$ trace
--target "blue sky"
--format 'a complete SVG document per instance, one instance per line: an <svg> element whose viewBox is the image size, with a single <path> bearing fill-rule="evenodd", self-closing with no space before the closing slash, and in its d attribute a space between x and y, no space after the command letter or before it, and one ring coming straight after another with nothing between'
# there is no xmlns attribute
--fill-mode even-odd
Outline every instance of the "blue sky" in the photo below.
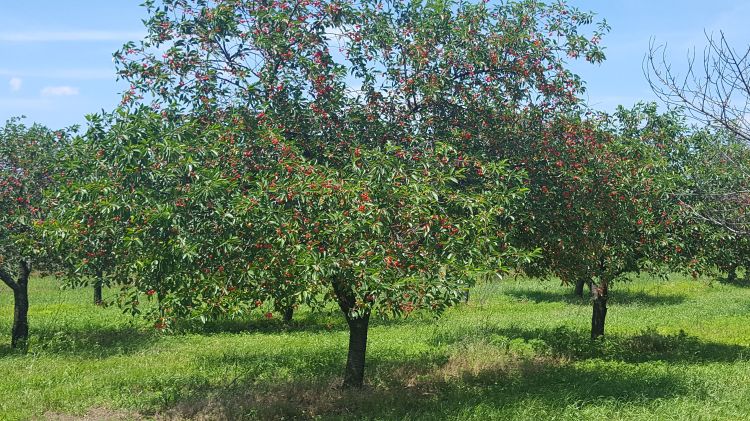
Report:
<svg viewBox="0 0 750 421"><path fill-rule="evenodd" d="M146 15L138 0L0 0L0 123L12 116L26 115L29 119L56 128L83 123L85 114L113 108L119 102L119 94L126 86L117 82L111 54L127 41L139 39L144 32L141 21ZM642 61L652 37L657 44L667 44L676 63L684 63L689 48L697 47L699 54L705 42L704 30L711 32L724 31L733 45L745 49L750 43L750 26L746 21L750 13L750 0L568 0L571 5L596 12L612 26L612 32L603 40L607 53L607 61L600 65L576 64L572 67L587 81L589 102L597 109L611 110L619 104L630 105L639 100L654 98L642 73Z"/></svg>

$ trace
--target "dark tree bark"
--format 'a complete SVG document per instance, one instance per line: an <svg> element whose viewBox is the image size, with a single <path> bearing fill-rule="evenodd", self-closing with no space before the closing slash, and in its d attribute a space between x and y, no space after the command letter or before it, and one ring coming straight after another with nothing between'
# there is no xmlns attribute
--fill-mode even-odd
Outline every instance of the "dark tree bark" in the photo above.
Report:
<svg viewBox="0 0 750 421"><path fill-rule="evenodd" d="M594 339L598 338L604 335L605 322L607 311L608 289L608 280L603 280L598 284L592 284L592 290L591 288L593 309L592 317L591 338Z"/></svg>
<svg viewBox="0 0 750 421"><path fill-rule="evenodd" d="M592 289L592 283L590 279L583 278L579 278L576 282L574 293L577 297L583 298L583 295L584 285L588 285L589 291L593 290Z"/></svg>
<svg viewBox="0 0 750 421"><path fill-rule="evenodd" d="M333 287L340 308L344 314L349 328L349 346L343 384L343 388L361 388L363 384L365 365L367 338L370 314L368 310L356 318L351 316L351 310L355 307L356 300L352 291L348 288L339 280L334 280Z"/></svg>
<svg viewBox="0 0 750 421"><path fill-rule="evenodd" d="M347 321L350 333L349 340L349 345L343 385L346 388L360 388L363 384L365 364L367 339L369 323L369 312L361 317L355 319L347 317Z"/></svg>
<svg viewBox="0 0 750 421"><path fill-rule="evenodd" d="M736 282L737 280L737 267L738 266L734 265L729 268L727 276L727 281L731 283Z"/></svg>
<svg viewBox="0 0 750 421"><path fill-rule="evenodd" d="M19 284L19 288L14 290L14 320L12 330L12 336L11 347L13 348L22 347L28 338L29 331L28 318L29 301L28 298L28 290L27 283Z"/></svg>
<svg viewBox="0 0 750 421"><path fill-rule="evenodd" d="M102 291L102 287L103 281L101 272L97 274L97 278L94 284L93 289L93 296L94 304L100 306L103 304Z"/></svg>
<svg viewBox="0 0 750 421"><path fill-rule="evenodd" d="M6 285L12 289L14 296L14 319L12 329L11 347L14 348L24 347L28 338L29 331L28 316L29 303L28 294L28 282L31 271L29 263L22 260L19 264L19 269L17 279L14 278L0 267L0 278Z"/></svg>
<svg viewBox="0 0 750 421"><path fill-rule="evenodd" d="M285 323L289 323L293 320L294 309L292 305L285 307L284 311L283 312L283 322Z"/></svg>
<svg viewBox="0 0 750 421"><path fill-rule="evenodd" d="M463 299L464 303L468 303L470 298L470 292L469 288L466 288L463 293Z"/></svg>

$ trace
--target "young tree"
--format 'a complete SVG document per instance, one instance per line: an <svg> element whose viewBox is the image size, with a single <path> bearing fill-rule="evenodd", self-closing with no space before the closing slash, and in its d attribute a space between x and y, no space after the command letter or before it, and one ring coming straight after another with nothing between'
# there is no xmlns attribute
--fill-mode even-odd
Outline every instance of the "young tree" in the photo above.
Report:
<svg viewBox="0 0 750 421"><path fill-rule="evenodd" d="M516 151L522 155L521 162L529 175L530 196L514 234L521 246L538 245L542 250L542 257L524 266L526 273L542 277L553 275L582 289L584 283L590 283L593 307L591 337L595 338L604 334L610 285L614 280L642 270L657 272L672 259L676 237L672 234L674 221L680 212L675 181L676 175L669 167L669 159L662 151L666 145L679 141L682 126L676 114L657 114L654 106L637 106L632 110L620 109L614 116L596 115L583 119L570 115L557 121L543 124L541 137L524 142L525 148ZM529 130L523 127L518 136Z"/></svg>
<svg viewBox="0 0 750 421"><path fill-rule="evenodd" d="M103 123L97 115L91 115L89 128L85 135L73 137L65 149L61 151L59 172L56 176L55 188L47 191L45 195L45 205L49 210L49 216L38 225L40 234L44 239L47 248L53 252L58 263L57 272L69 286L92 286L94 305L104 305L103 287L117 283L112 269L119 258L117 254L123 250L122 241L125 235L125 223L122 219L124 213L111 185L111 169L96 164L107 146L101 140L103 133Z"/></svg>
<svg viewBox="0 0 750 421"><path fill-rule="evenodd" d="M52 184L57 165L56 155L62 139L66 136L64 132L53 132L39 125L25 126L20 119L11 119L0 130L0 279L13 291L14 301L14 317L11 346L15 348L23 346L28 337L29 328L28 321L29 300L28 295L28 285L35 257L44 255L42 245L34 227L48 212L43 203L43 190Z"/></svg>

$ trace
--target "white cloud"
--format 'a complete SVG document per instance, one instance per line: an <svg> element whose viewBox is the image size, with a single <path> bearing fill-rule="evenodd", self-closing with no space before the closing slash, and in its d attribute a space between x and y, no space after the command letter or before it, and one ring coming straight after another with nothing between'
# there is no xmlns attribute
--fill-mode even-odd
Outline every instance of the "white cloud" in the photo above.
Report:
<svg viewBox="0 0 750 421"><path fill-rule="evenodd" d="M146 35L142 32L112 31L107 31L91 30L89 31L40 31L18 32L0 32L0 42L69 42L74 41L83 42L87 41L91 42L102 41L125 41L142 39Z"/></svg>
<svg viewBox="0 0 750 421"><path fill-rule="evenodd" d="M49 86L42 89L40 93L44 96L73 96L79 94L79 89L75 87L67 86Z"/></svg>
<svg viewBox="0 0 750 421"><path fill-rule="evenodd" d="M24 81L20 78L16 77L12 77L9 82L9 85L12 92L16 92L20 90Z"/></svg>

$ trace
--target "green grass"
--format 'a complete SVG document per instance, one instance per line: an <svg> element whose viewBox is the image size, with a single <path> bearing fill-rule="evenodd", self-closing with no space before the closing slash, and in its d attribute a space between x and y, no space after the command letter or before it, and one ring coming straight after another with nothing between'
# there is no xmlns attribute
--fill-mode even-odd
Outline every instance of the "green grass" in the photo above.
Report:
<svg viewBox="0 0 750 421"><path fill-rule="evenodd" d="M474 288L470 304L456 307L439 319L416 317L401 321L375 321L370 331L366 388L357 392L337 390L346 354L347 334L340 315L299 313L291 326L259 318L209 325L204 331L172 335L158 334L146 322L121 314L116 308L100 309L90 304L91 290L61 291L51 279L32 280L30 320L32 333L28 354L20 354L7 348L12 312L10 291L0 291L0 331L4 336L0 350L0 420L31 419L308 419L609 419L747 419L750 408L750 288L675 277L665 282L646 280L617 284L612 291L606 340L591 342L588 337L591 310L588 302L571 297L572 288L549 282L513 279Z"/></svg>

